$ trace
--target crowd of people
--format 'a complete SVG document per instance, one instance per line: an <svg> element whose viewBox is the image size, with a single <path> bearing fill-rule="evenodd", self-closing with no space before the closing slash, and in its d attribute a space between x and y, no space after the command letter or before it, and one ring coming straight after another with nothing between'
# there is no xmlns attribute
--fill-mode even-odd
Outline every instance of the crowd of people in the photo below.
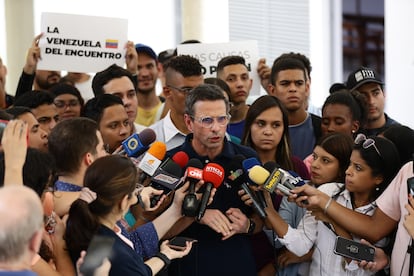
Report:
<svg viewBox="0 0 414 276"><path fill-rule="evenodd" d="M414 130L395 121L385 111L385 85L374 69L361 66L350 74L345 83L333 83L319 115L309 112L312 63L304 54L291 52L282 54L269 67L264 59L259 59L257 72L250 72L243 56L225 56L218 62L216 77L204 79L201 62L194 57L165 50L158 55L146 44L127 42L124 67L113 64L95 74L71 72L62 77L61 72L36 69L40 56L39 35L32 40L14 97L4 90L6 72L0 58L0 115L2 131L0 159L0 212L4 221L0 227L0 275L247 275L413 275L414 255L414 172L413 168ZM345 257L334 253L338 236L375 248L374 260ZM103 257L90 269L95 237L105 238L110 241L110 253ZM252 73L260 76L262 87L267 91L250 105L247 101L252 88ZM151 173L142 166L147 158L160 163L153 169L159 174ZM177 185L160 190L153 182L161 183L178 179ZM138 147L142 149L136 156L125 152L125 147ZM155 136L148 145L140 142L149 131ZM155 141L163 145L160 156L155 158ZM170 241L176 237L186 237L185 242L178 246ZM188 158L176 170L177 155ZM293 184L284 194L281 185ZM162 91L156 91L157 81L162 82Z"/></svg>

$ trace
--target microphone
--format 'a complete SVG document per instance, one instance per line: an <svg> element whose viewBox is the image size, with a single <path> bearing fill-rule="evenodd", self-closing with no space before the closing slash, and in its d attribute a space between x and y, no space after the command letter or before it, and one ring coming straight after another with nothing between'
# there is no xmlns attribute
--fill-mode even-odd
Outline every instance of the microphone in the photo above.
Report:
<svg viewBox="0 0 414 276"><path fill-rule="evenodd" d="M246 165L247 166L250 161L247 161L247 163L244 163L244 156L242 155L236 155L230 163L228 167L230 174L228 178L230 178L233 182L234 183L239 184L244 191L248 194L253 203L252 205L255 211L259 214L261 218L265 218L267 215L265 211L264 212L264 207L260 202L254 192L252 192L247 183L247 178L242 168L242 164Z"/></svg>
<svg viewBox="0 0 414 276"><path fill-rule="evenodd" d="M151 146L145 154L142 159L138 166L142 171L143 172L140 177L140 183L144 183L143 182L147 176L152 176L156 170L160 165L166 153L166 146L163 142L155 141Z"/></svg>
<svg viewBox="0 0 414 276"><path fill-rule="evenodd" d="M162 190L167 193L175 189L179 185L181 178L182 174L182 170L181 165L188 161L188 156L184 151L179 151L171 158L166 158L156 169L154 173L151 178L151 186L158 190ZM159 195L152 198L151 203L153 207L159 199L163 195Z"/></svg>
<svg viewBox="0 0 414 276"><path fill-rule="evenodd" d="M209 163L204 167L203 172L203 178L205 182L205 190L203 194L201 199L199 211L197 217L198 222L203 216L206 210L207 205L213 186L217 188L220 186L224 179L224 171L223 167L216 163Z"/></svg>
<svg viewBox="0 0 414 276"><path fill-rule="evenodd" d="M259 185L263 185L264 188L271 193L277 188L286 195L290 195L290 189L280 184L281 180L282 180L283 174L280 170L276 163L271 161L264 164L264 168L260 166L255 166L249 171L249 176L255 183Z"/></svg>
<svg viewBox="0 0 414 276"><path fill-rule="evenodd" d="M199 205L199 201L197 199L195 192L195 184L199 181L203 179L203 166L200 160L195 158L191 158L188 162L186 171L184 176L185 180L184 182L188 181L190 182L189 191L185 196L183 201L182 210L184 216L195 217L197 213Z"/></svg>
<svg viewBox="0 0 414 276"><path fill-rule="evenodd" d="M255 166L259 166L261 165L260 161L256 158L255 157L251 157L251 158L246 159L242 162L243 166L243 168L248 174L250 170L250 169L254 167ZM258 191L254 194L256 194L256 197L261 205L263 211L263 208L267 207L267 205L264 196L263 191ZM250 177L249 180L251 180ZM254 184L256 183L251 183ZM251 190L250 191L251 193Z"/></svg>
<svg viewBox="0 0 414 276"><path fill-rule="evenodd" d="M135 133L124 140L121 144L122 144L122 149L118 154L122 155L126 153L128 157L137 157L144 153L148 148L149 145L154 142L156 138L156 134L155 133L152 129L148 128L142 130L139 134Z"/></svg>

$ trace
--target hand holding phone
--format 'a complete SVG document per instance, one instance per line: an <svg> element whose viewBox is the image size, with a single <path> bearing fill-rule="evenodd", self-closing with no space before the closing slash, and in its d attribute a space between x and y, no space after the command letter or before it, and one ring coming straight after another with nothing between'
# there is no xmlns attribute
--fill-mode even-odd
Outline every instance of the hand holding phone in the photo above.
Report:
<svg viewBox="0 0 414 276"><path fill-rule="evenodd" d="M90 276L94 275L95 270L102 265L105 258L109 258L111 254L112 248L114 242L114 238L110 237L95 235L91 241L87 251L86 255L82 264L80 267L80 271L83 276Z"/></svg>
<svg viewBox="0 0 414 276"><path fill-rule="evenodd" d="M197 242L197 240L190 238L178 236L176 236L169 241L168 246L173 249L178 250L185 250L186 248L186 242L188 241L193 242Z"/></svg>
<svg viewBox="0 0 414 276"><path fill-rule="evenodd" d="M375 247L363 244L359 242L341 237L337 235L334 251L335 254L354 260L361 261L366 261L370 262L374 261Z"/></svg>

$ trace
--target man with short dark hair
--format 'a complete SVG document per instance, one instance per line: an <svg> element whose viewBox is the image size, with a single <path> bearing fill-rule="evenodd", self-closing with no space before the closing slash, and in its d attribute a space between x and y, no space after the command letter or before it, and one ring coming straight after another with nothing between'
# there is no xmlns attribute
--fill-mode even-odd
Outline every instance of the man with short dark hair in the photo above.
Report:
<svg viewBox="0 0 414 276"><path fill-rule="evenodd" d="M43 210L40 199L36 193L32 189L22 186L17 186L13 185L0 188L0 216L2 219L0 226L0 275L31 276L37 275L30 270L32 261L39 249L42 240L43 230Z"/></svg>
<svg viewBox="0 0 414 276"><path fill-rule="evenodd" d="M83 186L83 178L86 170L91 163L98 158L107 155L101 133L98 129L96 122L88 118L79 117L66 120L59 123L53 130L49 136L49 152L55 159L58 178L54 184L57 191L66 192L79 192ZM62 216L68 212L70 205L79 195L79 193L66 193L71 197L70 199L60 196L56 196L55 205L55 209L56 213Z"/></svg>
<svg viewBox="0 0 414 276"><path fill-rule="evenodd" d="M350 74L348 77L346 85L349 90L352 91L356 90L365 96L367 103L368 116L367 122L364 126L360 128L359 132L366 134L368 136L380 134L391 125L399 123L392 119L384 112L385 100L385 94L383 88L384 84L378 75L373 69L365 67L361 67Z"/></svg>
<svg viewBox="0 0 414 276"><path fill-rule="evenodd" d="M307 74L307 70L303 62L297 58L290 57L284 58L277 58L273 64L270 78L270 82L268 91L270 95L276 96L284 105L288 111L289 129L293 154L303 160L312 153L317 140L321 135L321 117L308 113L306 109L306 103L309 96L310 83Z"/></svg>
<svg viewBox="0 0 414 276"><path fill-rule="evenodd" d="M153 49L146 45L140 43L135 45L135 48L138 54L138 65L137 72L138 81L137 92L138 100L137 117L135 122L141 125L148 126L160 120L162 111L164 107L164 103L162 102L160 97L157 96L156 91L156 85L161 66Z"/></svg>
<svg viewBox="0 0 414 276"><path fill-rule="evenodd" d="M106 146L109 153L111 153L117 149L121 144L131 133L131 126L126 112L121 99L111 94L103 94L89 100L84 108L83 116L92 119L98 124L98 128L102 136L103 141Z"/></svg>
<svg viewBox="0 0 414 276"><path fill-rule="evenodd" d="M164 94L166 98L166 102L170 109L164 118L152 125L151 127L155 132L158 141L164 142L167 146L167 150L171 149L183 143L186 136L189 132L184 120L184 104L187 96L193 88L203 83L204 80L202 72L202 66L197 59L187 55L180 55L171 59L168 67L165 73L166 80L166 84L163 88Z"/></svg>
<svg viewBox="0 0 414 276"><path fill-rule="evenodd" d="M185 151L190 158L196 158L203 164L211 162L217 163L225 169L224 183L217 189L213 202L207 208L206 212L199 222L195 222L193 217L184 217L175 225L181 229L175 229L177 233L173 233L193 238L199 241L196 250L192 250L187 257L173 262L170 268L170 275L249 275L256 275L256 267L252 251L251 242L247 233L252 233L254 229L252 222L245 214L251 214L251 208L244 205L238 194L240 186L236 184L232 172L226 169L235 156L240 154L247 158L252 157L257 157L256 153L250 148L232 143L225 138L226 128L229 121L229 108L228 103L219 87L208 84L202 84L193 89L187 96L185 104L185 110L184 121L191 133L187 135L184 143L168 152L167 156L172 156L179 151Z"/></svg>
<svg viewBox="0 0 414 276"><path fill-rule="evenodd" d="M217 69L217 77L225 81L230 88L231 92L230 99L233 104L230 110L231 119L227 129L228 133L237 137L240 139L242 138L245 122L245 118L249 107L246 102L252 87L253 80L250 78L248 69L245 60L242 56L228 56L223 58L218 62Z"/></svg>
<svg viewBox="0 0 414 276"><path fill-rule="evenodd" d="M31 111L40 125L41 128L49 134L56 125L59 120L59 117L54 101L55 96L51 93L47 91L32 90L25 93L15 100L14 106L24 106L30 108Z"/></svg>
<svg viewBox="0 0 414 276"><path fill-rule="evenodd" d="M137 116L137 108L138 104L136 88L137 82L136 76L134 76L127 70L115 64L113 64L104 70L96 74L93 79L92 84L92 88L95 96L103 94L112 94L120 98L121 98L128 116L130 124L134 127L134 132L140 132L145 127L134 123Z"/></svg>

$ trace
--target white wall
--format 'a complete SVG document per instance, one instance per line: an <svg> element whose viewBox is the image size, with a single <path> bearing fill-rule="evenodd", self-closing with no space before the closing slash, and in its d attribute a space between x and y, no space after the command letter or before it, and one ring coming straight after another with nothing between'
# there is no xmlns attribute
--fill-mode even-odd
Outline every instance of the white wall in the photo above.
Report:
<svg viewBox="0 0 414 276"><path fill-rule="evenodd" d="M413 15L414 7L414 1L410 0L385 0L385 75L386 111L388 115L402 123L414 128L414 69L414 34L411 27L414 26L414 19Z"/></svg>

